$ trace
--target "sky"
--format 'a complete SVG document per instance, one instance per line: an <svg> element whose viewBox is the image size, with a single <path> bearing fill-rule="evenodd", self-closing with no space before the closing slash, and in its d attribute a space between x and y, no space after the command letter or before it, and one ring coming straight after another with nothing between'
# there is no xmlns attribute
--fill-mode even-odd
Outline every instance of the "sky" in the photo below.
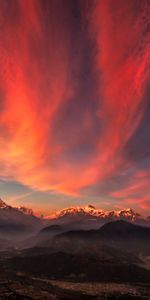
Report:
<svg viewBox="0 0 150 300"><path fill-rule="evenodd" d="M150 42L150 0L24 0L0 0L0 196L11 205L23 205L45 214L65 207L92 204L99 208L111 210L131 207L141 213L146 215L150 213Z"/></svg>

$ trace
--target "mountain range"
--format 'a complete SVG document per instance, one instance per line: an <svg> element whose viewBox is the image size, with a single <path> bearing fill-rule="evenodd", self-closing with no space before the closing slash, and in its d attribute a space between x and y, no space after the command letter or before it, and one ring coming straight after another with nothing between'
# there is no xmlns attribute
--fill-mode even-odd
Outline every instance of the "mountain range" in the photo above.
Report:
<svg viewBox="0 0 150 300"><path fill-rule="evenodd" d="M41 218L36 216L32 210L22 206L20 207L13 207L7 204L0 198L0 238L3 242L3 244L9 244L10 247L10 241L23 240L31 237L34 236L34 241L42 241L57 234L74 230L87 230L98 229L104 225L110 222L122 220L127 221L133 224L137 224L146 226L150 226L150 217L145 218L143 217L132 209L128 209L117 211L105 211L98 209L91 205L83 207L73 207L64 209L57 212L49 217L45 218Z"/></svg>
<svg viewBox="0 0 150 300"><path fill-rule="evenodd" d="M118 211L114 210L110 211L106 211L99 209L95 208L92 204L84 207L72 207L61 210L57 212L48 218L47 217L47 222L48 220L50 224L72 224L72 228L79 228L88 229L92 228L94 229L108 222L119 220L124 220L137 224L146 225L150 225L150 217L144 217L130 208Z"/></svg>
<svg viewBox="0 0 150 300"><path fill-rule="evenodd" d="M37 230L40 228L45 227L45 225L50 226L57 225L66 226L70 226L69 229L92 229L98 228L102 225L111 221L124 220L132 223L144 225L150 225L150 217L143 217L132 209L130 208L118 211L113 210L111 211L106 211L99 209L95 208L92 204L84 207L71 207L58 211L54 214L52 214L48 217L41 218L35 215L32 209L23 206L17 207L13 207L7 204L0 198L0 236L2 230L7 228L13 230L19 230L24 228L24 230L30 229L31 230ZM59 229L55 227L55 230ZM54 229L52 226L51 229Z"/></svg>
<svg viewBox="0 0 150 300"><path fill-rule="evenodd" d="M109 219L111 218L115 220L116 219L126 219L130 221L134 222L138 221L149 222L150 218L150 216L146 217L147 218L142 217L139 213L135 212L132 208L128 208L123 210L119 210L105 211L104 210L95 208L93 205L88 205L84 207L71 207L60 210L53 214L52 214L44 219L51 220L59 219L67 217L73 218L76 217L81 218L88 217L104 219ZM17 207L13 207L7 204L0 198L0 211L10 211L22 213L31 217L38 219L38 217L34 215L33 209L22 206Z"/></svg>
<svg viewBox="0 0 150 300"><path fill-rule="evenodd" d="M70 249L71 253L80 249L84 249L84 252L89 251L91 252L98 251L101 245L107 245L116 248L124 250L138 254L150 255L150 227L140 226L142 225L136 225L123 220L114 221L109 223L104 224L103 226L98 229L94 230L80 230L64 232L56 236L54 239L58 248L58 244L61 250L64 244L66 249ZM54 247L54 242L53 245Z"/></svg>

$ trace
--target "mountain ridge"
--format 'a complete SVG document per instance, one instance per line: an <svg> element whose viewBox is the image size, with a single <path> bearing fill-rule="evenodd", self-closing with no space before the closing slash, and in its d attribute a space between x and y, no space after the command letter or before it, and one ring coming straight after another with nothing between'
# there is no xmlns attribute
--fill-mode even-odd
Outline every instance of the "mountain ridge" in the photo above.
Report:
<svg viewBox="0 0 150 300"><path fill-rule="evenodd" d="M101 209L99 209L94 206L90 204L91 205L82 206L78 206L68 207L61 210L59 210L52 214L47 216L43 217L45 220L49 220L61 218L68 216L73 217L78 215L79 216L89 216L97 218L114 218L118 219L125 218L131 221L137 220L138 219L149 220L150 216L144 217L140 214L135 211L134 209L130 208L119 210L108 210L108 211ZM9 205L0 198L0 210L3 209L9 209L11 208L21 212L25 214L34 216L35 217L40 219L41 218L35 215L33 210L30 208L24 206L20 206L16 207Z"/></svg>
<svg viewBox="0 0 150 300"><path fill-rule="evenodd" d="M63 223L72 221L83 221L88 220L92 222L93 221L99 221L103 224L112 221L121 220L126 220L132 223L137 223L145 225L150 225L150 217L144 217L138 213L136 212L131 208L123 209L124 210L119 210L103 211L105 210L95 208L92 204L84 207L76 206L78 207L70 207L56 212L53 216L46 220L53 221L59 221Z"/></svg>
<svg viewBox="0 0 150 300"><path fill-rule="evenodd" d="M32 214L30 210L24 211L22 209L8 205L1 199L0 200L0 237L6 237L12 240L13 239L18 236L18 237L22 238L22 236L30 234L35 231L35 232L39 230L43 226L42 221L41 219Z"/></svg>
<svg viewBox="0 0 150 300"><path fill-rule="evenodd" d="M42 223L44 228L47 224L47 226L56 225L65 225L69 224L71 225L70 229L78 228L85 229L99 228L99 226L112 221L123 220L133 223L143 225L150 226L150 217L144 217L135 211L131 208L116 211L118 210L104 211L105 210L95 208L93 205L88 205L84 207L79 206L73 207L69 207L58 211L49 218L47 217L43 219L35 215L32 209L23 206L17 207L13 207L7 204L0 198L0 225L4 223L9 224L11 220L16 224L24 221L28 223Z"/></svg>

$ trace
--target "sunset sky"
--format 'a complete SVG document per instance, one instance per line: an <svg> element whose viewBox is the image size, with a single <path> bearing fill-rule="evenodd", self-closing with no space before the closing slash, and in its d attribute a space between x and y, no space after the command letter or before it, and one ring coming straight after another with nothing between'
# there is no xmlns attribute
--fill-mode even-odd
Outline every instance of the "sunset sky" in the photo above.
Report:
<svg viewBox="0 0 150 300"><path fill-rule="evenodd" d="M55 210L70 206L93 204L97 207L110 210L130 207L147 216L150 212L150 0L29 0L0 0L0 196L3 200L12 205L24 205L45 214Z"/></svg>

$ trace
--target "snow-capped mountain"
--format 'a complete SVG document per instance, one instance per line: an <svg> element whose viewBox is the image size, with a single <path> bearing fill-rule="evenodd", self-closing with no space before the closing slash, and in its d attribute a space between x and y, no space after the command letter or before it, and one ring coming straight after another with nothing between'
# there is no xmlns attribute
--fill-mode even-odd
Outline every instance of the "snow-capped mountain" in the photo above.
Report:
<svg viewBox="0 0 150 300"><path fill-rule="evenodd" d="M21 211L25 214L34 216L34 213L32 209L22 206L19 206L18 209L19 210Z"/></svg>
<svg viewBox="0 0 150 300"><path fill-rule="evenodd" d="M86 215L98 217L103 215L104 212L101 210L97 209L93 206L91 205L89 205L85 207L72 207L64 209L60 211L56 212L56 217L62 217L67 215L70 216L74 216L79 215L83 216Z"/></svg>
<svg viewBox="0 0 150 300"><path fill-rule="evenodd" d="M0 209L6 209L11 207L8 205L3 201L2 200L1 198L0 201Z"/></svg>
<svg viewBox="0 0 150 300"><path fill-rule="evenodd" d="M120 219L124 219L132 222L136 221L142 218L141 215L134 211L133 209L129 208L128 209L117 211L111 211L106 213L106 217L108 217L116 220Z"/></svg>
<svg viewBox="0 0 150 300"><path fill-rule="evenodd" d="M0 236L7 235L7 232L9 235L13 233L18 234L25 232L33 231L37 229L41 228L42 222L42 220L33 215L32 211L21 207L22 208L11 207L13 206L7 205L1 198L0 201Z"/></svg>
<svg viewBox="0 0 150 300"><path fill-rule="evenodd" d="M65 225L69 230L76 229L95 229L108 222L119 220L123 220L135 223L146 225L150 225L150 217L144 218L139 214L132 209L128 209L117 211L106 211L99 209L95 208L92 204L84 207L71 207L58 211L49 218L42 219L35 216L32 210L27 208L23 206L19 207L13 207L7 204L0 199L0 236L4 236L7 232L10 234L16 232L19 234L23 232L29 232L38 231L46 225L52 225L56 224L61 225Z"/></svg>
<svg viewBox="0 0 150 300"><path fill-rule="evenodd" d="M150 225L150 222L149 217L145 218L141 216L141 215L130 208L118 211L115 210L111 211L106 211L99 209L95 208L92 204L84 207L72 207L61 210L57 212L56 211L55 217L53 214L53 221L54 219L61 222L78 221L95 221L98 223L106 223L111 221L120 220L120 219L129 221L133 223L147 224Z"/></svg>
<svg viewBox="0 0 150 300"><path fill-rule="evenodd" d="M17 207L13 207L7 204L0 198L0 210L2 209L6 210L13 209L13 210L23 212L23 213L28 215L32 215L34 216L33 210L29 208L22 206Z"/></svg>

